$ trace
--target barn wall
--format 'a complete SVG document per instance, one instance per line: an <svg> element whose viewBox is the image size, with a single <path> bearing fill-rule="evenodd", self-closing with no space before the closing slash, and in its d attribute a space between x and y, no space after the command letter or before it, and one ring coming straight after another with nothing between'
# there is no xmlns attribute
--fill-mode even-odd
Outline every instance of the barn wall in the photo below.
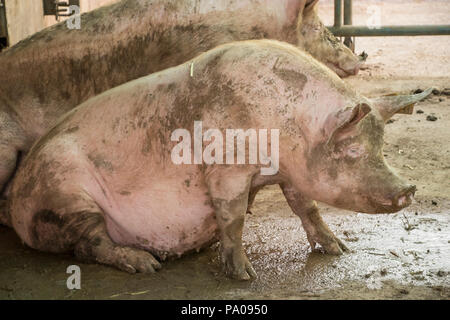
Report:
<svg viewBox="0 0 450 320"><path fill-rule="evenodd" d="M9 44L13 45L28 36L44 28L43 11L43 5L42 1L18 0L7 0L5 7L6 11L7 27L9 40Z"/></svg>
<svg viewBox="0 0 450 320"><path fill-rule="evenodd" d="M80 0L80 7L83 13L84 12L90 11L102 6L110 4L116 2L120 1L118 0Z"/></svg>
<svg viewBox="0 0 450 320"><path fill-rule="evenodd" d="M121 0L80 0L80 8L82 13L86 12L91 11L102 6L112 4L112 3L120 1ZM50 26L58 22L53 16L45 16L44 21L45 28L46 27Z"/></svg>
<svg viewBox="0 0 450 320"><path fill-rule="evenodd" d="M58 22L53 16L44 16L43 11L43 4L42 0L6 0L6 14L8 29L9 42L10 46L14 45L21 40L37 32ZM80 6L81 12L87 12L95 9L99 7L120 1L121 0L80 0Z"/></svg>

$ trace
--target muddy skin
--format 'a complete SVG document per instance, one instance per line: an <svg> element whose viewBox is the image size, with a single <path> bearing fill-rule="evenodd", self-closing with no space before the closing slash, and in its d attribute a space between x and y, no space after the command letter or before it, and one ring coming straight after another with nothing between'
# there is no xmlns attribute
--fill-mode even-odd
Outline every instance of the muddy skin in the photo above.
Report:
<svg viewBox="0 0 450 320"><path fill-rule="evenodd" d="M91 233L94 228L102 221L102 216L98 214L94 214L87 212L78 212L67 215L60 215L50 210L45 209L36 213L33 218L30 231L32 239L31 247L55 253L69 252L74 250L74 244L84 237Z"/></svg>
<svg viewBox="0 0 450 320"><path fill-rule="evenodd" d="M313 251L316 249L316 244L320 244L327 254L340 255L349 250L341 240L337 238L321 218L316 202L306 198L290 185L283 182L280 186L287 201L294 214L296 214L302 221L302 225L306 232L308 240Z"/></svg>
<svg viewBox="0 0 450 320"><path fill-rule="evenodd" d="M226 169L210 167L206 172L208 189L212 200L218 225L220 230L221 258L226 274L231 277L241 280L249 280L257 276L245 253L242 244L242 235L244 224L245 216L248 206L248 201L252 178L256 174L257 169L249 171L234 167L230 167ZM229 185L235 184L237 182L243 186L243 191L240 190L230 199Z"/></svg>
<svg viewBox="0 0 450 320"><path fill-rule="evenodd" d="M340 185L341 193L335 199L334 205L339 208L343 208L366 213L390 213L400 211L404 207L395 203L395 197L401 188L415 190L413 186L406 185L390 170L386 170L387 166L383 156L383 136L384 126L383 122L379 117L372 113L368 105L364 105L364 110L359 120L354 124L348 124L335 133L331 142L324 144L318 144L308 156L308 169L319 175L326 161L328 167L326 171L327 179L334 181L334 185ZM347 174L351 174L352 180L356 180L361 197L356 201L348 199L347 194L355 191L354 186L346 186L344 181L348 181ZM391 181L388 189L384 181ZM354 125L358 130L361 134L355 134ZM403 205L408 206L411 202L412 198ZM348 134L349 130L353 130L353 134ZM382 205L383 201L387 204Z"/></svg>
<svg viewBox="0 0 450 320"><path fill-rule="evenodd" d="M345 46L325 27L318 17L316 10L314 7L311 11L306 11L301 22L298 26L298 33L302 35L299 39L299 45L319 60L325 64L337 74L341 77L346 77L358 74L359 70L364 64L368 56L358 56L351 54L351 50Z"/></svg>
<svg viewBox="0 0 450 320"><path fill-rule="evenodd" d="M26 154L35 141L54 125L57 119L87 99L126 82L182 63L218 45L237 40L272 38L298 44L298 37L309 36L301 41L305 49L313 48L318 39L310 37L308 32L299 33L297 29L302 22L316 25L319 21L313 8L317 4L313 1L299 0L291 3L292 7L283 8L284 2L271 8L277 12L287 10L287 20L276 24L264 22L273 20L273 12L265 10L266 5L252 4L244 9L232 7L237 3L220 2L224 8L214 9L190 0L172 2L153 0L126 0L82 15L82 30L67 30L64 22L39 32L0 54L0 72L3 76L0 85L0 155L3 160L0 165L0 193L7 198L4 189L15 173L18 153ZM327 48L331 44L327 41L322 47ZM142 151L147 152L150 146L146 145ZM244 20L250 22L242 26Z"/></svg>
<svg viewBox="0 0 450 320"><path fill-rule="evenodd" d="M74 252L75 256L82 261L87 262L95 262L108 265L112 265L121 270L131 273L141 272L144 273L151 273L160 268L161 266L157 260L149 253L142 250L119 246L113 243L107 233L103 217L101 213L85 212L78 212L67 215L59 215L49 210L43 210L36 213L33 219L30 232L32 236L32 247L44 251L56 253Z"/></svg>
<svg viewBox="0 0 450 320"><path fill-rule="evenodd" d="M0 214L0 224L5 226L12 227L11 218L9 213L7 210L7 200L3 199L0 199L0 212L4 213L2 214Z"/></svg>

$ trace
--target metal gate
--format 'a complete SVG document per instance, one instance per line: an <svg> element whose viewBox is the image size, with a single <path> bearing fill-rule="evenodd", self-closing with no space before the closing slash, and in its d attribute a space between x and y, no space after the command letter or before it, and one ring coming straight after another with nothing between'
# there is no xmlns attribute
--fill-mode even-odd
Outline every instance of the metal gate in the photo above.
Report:
<svg viewBox="0 0 450 320"><path fill-rule="evenodd" d="M351 48L351 37L393 36L413 36L450 35L450 25L418 25L396 26L391 25L387 26L381 26L374 28L363 26L352 26L352 0L344 0L344 6L342 6L342 0L334 0L334 26L328 27L333 34L338 37L346 37L344 43ZM342 18L342 11L344 12L343 19Z"/></svg>

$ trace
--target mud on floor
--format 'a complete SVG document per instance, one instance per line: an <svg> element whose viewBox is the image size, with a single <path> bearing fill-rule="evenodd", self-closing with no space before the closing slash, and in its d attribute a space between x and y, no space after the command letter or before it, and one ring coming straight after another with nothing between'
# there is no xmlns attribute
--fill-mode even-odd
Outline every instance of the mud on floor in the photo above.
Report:
<svg viewBox="0 0 450 320"><path fill-rule="evenodd" d="M162 271L152 275L130 275L105 266L81 264L72 257L42 253L23 247L12 231L5 228L0 228L0 299L255 299L325 299L330 298L347 299L450 299L450 216L448 211L430 214L411 211L390 215L336 214L335 209L325 207L324 219L342 240L346 242L351 252L337 257L311 251L299 219L291 215L283 201L271 201L266 198L278 198L278 189L271 187L259 197L255 212L247 219L244 241L248 255L259 275L253 282L240 282L227 279L222 274L216 246L202 252L178 260L164 263ZM66 268L73 264L80 265L82 274L82 290L69 291L66 286ZM261 208L272 210L271 216L259 213Z"/></svg>

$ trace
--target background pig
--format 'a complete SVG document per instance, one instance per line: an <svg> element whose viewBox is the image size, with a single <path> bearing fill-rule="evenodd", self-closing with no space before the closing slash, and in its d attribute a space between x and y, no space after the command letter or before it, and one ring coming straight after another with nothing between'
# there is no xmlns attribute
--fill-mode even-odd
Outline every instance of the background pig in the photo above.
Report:
<svg viewBox="0 0 450 320"><path fill-rule="evenodd" d="M151 0L125 0L116 4L82 15L81 30L69 30L64 23L45 30L18 44L0 55L0 194L7 196L7 184L14 172L21 155L27 152L36 139L49 129L59 117L87 99L104 91L131 80L169 67L178 65L218 45L235 40L270 38L286 41L304 47L341 75L356 74L362 62L328 32L318 18L314 8L317 1L291 0L270 1L190 0L165 1Z"/></svg>
<svg viewBox="0 0 450 320"><path fill-rule="evenodd" d="M94 97L69 113L32 148L14 180L9 208L13 227L26 244L39 250L54 252L74 251L77 257L115 266L129 272L151 272L161 267L155 257L177 256L221 239L221 255L227 274L239 279L248 279L256 275L243 249L241 237L249 195L265 185L279 183L291 208L301 219L311 245L318 243L329 253L339 254L347 248L322 221L314 199L342 208L370 213L398 211L410 204L415 188L401 181L385 163L382 152L384 122L391 113L405 106L402 99L386 98L397 105L390 105L382 98L373 103L353 90L327 68L293 46L275 41L259 40L227 44L207 52L184 64L128 83ZM223 133L227 129L279 129L279 172L271 176L261 176L261 165L173 164L170 153L177 142L171 141L173 130L185 128L192 132L196 120L203 120L203 130L218 129Z"/></svg>

